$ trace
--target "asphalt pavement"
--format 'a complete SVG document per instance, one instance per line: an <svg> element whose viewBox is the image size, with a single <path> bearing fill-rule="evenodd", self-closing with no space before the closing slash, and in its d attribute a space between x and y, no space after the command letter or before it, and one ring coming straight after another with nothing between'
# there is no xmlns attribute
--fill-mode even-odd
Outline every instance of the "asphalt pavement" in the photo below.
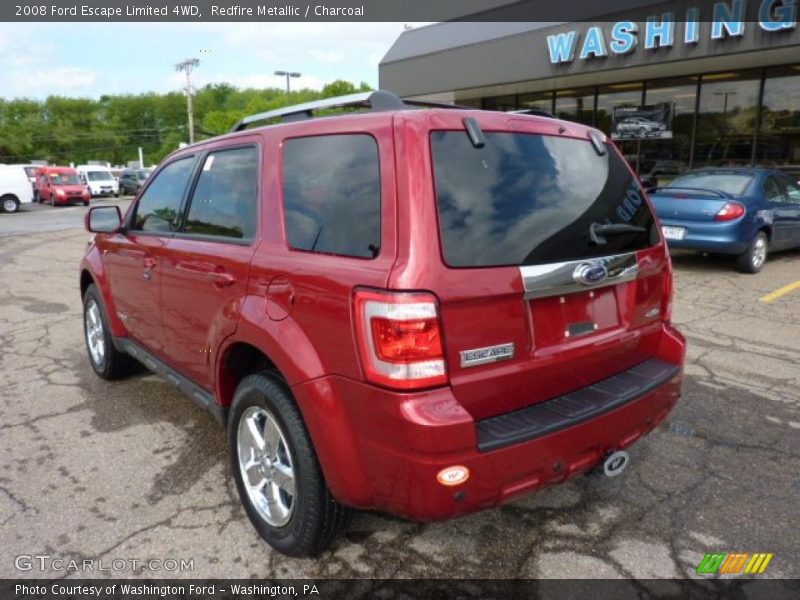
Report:
<svg viewBox="0 0 800 600"><path fill-rule="evenodd" d="M96 378L89 366L83 341L77 267L89 235L81 229L84 208L37 207L19 215L0 215L0 557L0 577L82 576L285 577L678 577L697 578L695 570L706 552L769 552L775 554L763 577L800 577L800 535L797 529L800 457L800 289L766 302L759 299L800 278L800 251L773 257L758 276L739 275L728 260L683 253L674 257L677 286L673 318L689 341L684 395L669 420L631 450L632 463L620 477L587 476L525 498L507 506L444 523L418 524L375 513L359 513L331 549L315 559L290 559L271 551L253 531L237 499L227 459L224 433L214 420L164 380L144 373L113 384ZM54 567L53 558L108 565L125 560L122 570L80 572ZM182 572L155 566L168 559L191 561ZM49 555L28 570L20 570L20 556Z"/></svg>
<svg viewBox="0 0 800 600"><path fill-rule="evenodd" d="M48 204L32 203L25 203L20 206L19 212L11 214L0 212L0 236L42 232L69 230L83 227L83 218L88 209L81 204L63 205L52 206ZM90 206L118 205L124 210L130 202L131 197L107 198L100 197L92 199Z"/></svg>

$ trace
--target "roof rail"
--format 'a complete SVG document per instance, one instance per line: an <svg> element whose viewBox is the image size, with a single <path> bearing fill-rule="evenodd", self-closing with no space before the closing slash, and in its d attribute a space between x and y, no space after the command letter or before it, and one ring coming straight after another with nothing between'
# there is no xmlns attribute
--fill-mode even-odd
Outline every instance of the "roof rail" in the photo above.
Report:
<svg viewBox="0 0 800 600"><path fill-rule="evenodd" d="M284 122L291 122L304 120L312 118L314 111L339 108L365 108L373 111L400 110L417 107L460 108L469 108L460 106L441 103L412 100L404 101L392 92L379 90L358 93L342 96L322 99L305 103L283 107L246 117L241 120L232 128L231 132L244 130L250 124L271 119L279 118Z"/></svg>
<svg viewBox="0 0 800 600"><path fill-rule="evenodd" d="M510 111L508 111L512 114L520 114L527 115L540 116L550 118L556 118L556 116L550 112L542 109L532 108Z"/></svg>

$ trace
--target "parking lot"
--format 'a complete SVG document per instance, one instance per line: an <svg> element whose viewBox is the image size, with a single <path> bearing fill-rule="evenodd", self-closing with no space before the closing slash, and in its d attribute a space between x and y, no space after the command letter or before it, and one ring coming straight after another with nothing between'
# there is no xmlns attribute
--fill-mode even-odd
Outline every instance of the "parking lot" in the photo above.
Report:
<svg viewBox="0 0 800 600"><path fill-rule="evenodd" d="M193 570L169 573L128 568L99 574L212 577L638 577L692 577L705 552L774 552L765 576L800 578L800 535L797 531L797 501L800 482L800 289L764 303L760 298L800 278L800 251L774 256L757 276L739 275L728 260L686 253L674 256L677 289L673 317L689 341L684 396L666 423L631 449L632 464L618 479L588 476L499 508L450 522L420 525L373 513L359 513L332 548L314 560L295 560L275 553L255 534L242 509L230 476L223 430L203 411L164 380L144 374L112 384L95 377L85 357L77 269L88 235L82 228L83 207L27 206L21 215L0 215L0 534L0 577L42 577L38 567L23 572L14 567L17 555L38 555L81 561L192 559ZM93 575L52 569L47 576Z"/></svg>

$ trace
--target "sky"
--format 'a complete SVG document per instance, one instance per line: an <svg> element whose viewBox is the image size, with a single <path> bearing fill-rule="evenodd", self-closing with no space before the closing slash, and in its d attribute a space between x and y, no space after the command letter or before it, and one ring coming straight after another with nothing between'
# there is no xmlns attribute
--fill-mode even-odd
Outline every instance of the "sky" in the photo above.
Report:
<svg viewBox="0 0 800 600"><path fill-rule="evenodd" d="M194 87L200 87L208 83L227 82L239 87L285 87L285 78L271 74L278 69L303 73L301 78L292 80L292 89L307 88L317 89L338 78L358 84L363 80L375 88L378 84L378 63L403 30L404 23L325 23L0 23L0 98L9 99L23 97L41 99L49 95L96 98L105 94L163 92L180 89L184 83L184 74L175 72L174 65L186 58L195 57L201 60L193 75Z"/></svg>

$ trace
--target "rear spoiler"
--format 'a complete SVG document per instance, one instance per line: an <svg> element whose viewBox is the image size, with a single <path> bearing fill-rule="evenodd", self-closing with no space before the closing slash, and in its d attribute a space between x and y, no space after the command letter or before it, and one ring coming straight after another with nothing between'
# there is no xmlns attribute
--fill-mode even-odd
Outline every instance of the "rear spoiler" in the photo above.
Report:
<svg viewBox="0 0 800 600"><path fill-rule="evenodd" d="M709 195L718 197L724 199L729 199L731 196L723 191L704 188L680 187L674 187L666 186L664 187L649 188L648 192L650 194L667 193L696 193Z"/></svg>

